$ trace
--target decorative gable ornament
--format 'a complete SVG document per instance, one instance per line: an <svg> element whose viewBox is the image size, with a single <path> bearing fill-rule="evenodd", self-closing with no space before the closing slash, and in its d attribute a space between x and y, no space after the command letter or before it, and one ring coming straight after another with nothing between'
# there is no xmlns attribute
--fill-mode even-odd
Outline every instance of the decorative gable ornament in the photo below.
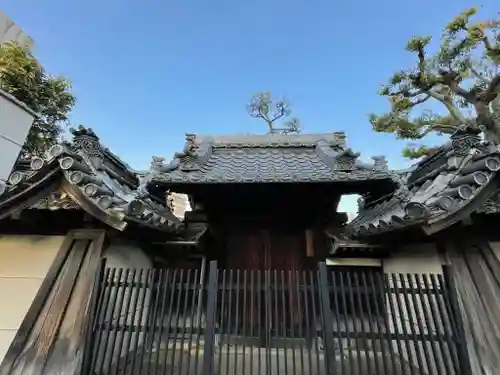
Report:
<svg viewBox="0 0 500 375"><path fill-rule="evenodd" d="M480 129L472 128L469 126L460 126L451 136L452 145L455 155L460 156L464 156L468 155L471 149L479 147L481 142L480 134L481 130Z"/></svg>
<svg viewBox="0 0 500 375"><path fill-rule="evenodd" d="M358 158L360 155L360 153L355 152L351 149L349 148L342 151L335 156L335 169L338 170L352 170L355 168L356 162Z"/></svg>
<svg viewBox="0 0 500 375"><path fill-rule="evenodd" d="M78 150L82 150L90 157L97 157L101 156L101 146L99 138L91 128L87 128L81 125L77 129L73 128L70 128L70 132L73 134L72 151L77 152Z"/></svg>

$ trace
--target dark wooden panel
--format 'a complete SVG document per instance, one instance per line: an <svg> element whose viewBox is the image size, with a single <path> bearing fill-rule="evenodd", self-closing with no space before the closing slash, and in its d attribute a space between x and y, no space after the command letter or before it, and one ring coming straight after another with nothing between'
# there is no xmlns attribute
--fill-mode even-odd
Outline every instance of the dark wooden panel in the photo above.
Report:
<svg viewBox="0 0 500 375"><path fill-rule="evenodd" d="M459 306L462 320L467 323L464 327L465 340L468 344L468 352L473 374L484 375L495 373L500 367L500 282L499 278L500 262L485 239L478 237L474 238L474 234L470 232L461 234L455 234L455 238L446 240L443 247L446 252L447 261L451 265L453 282L459 300L457 305Z"/></svg>
<svg viewBox="0 0 500 375"><path fill-rule="evenodd" d="M87 230L76 230L68 234L50 270L41 287L0 367L0 375L11 375L74 374L78 374L80 369L92 287L101 256L105 235L105 231Z"/></svg>

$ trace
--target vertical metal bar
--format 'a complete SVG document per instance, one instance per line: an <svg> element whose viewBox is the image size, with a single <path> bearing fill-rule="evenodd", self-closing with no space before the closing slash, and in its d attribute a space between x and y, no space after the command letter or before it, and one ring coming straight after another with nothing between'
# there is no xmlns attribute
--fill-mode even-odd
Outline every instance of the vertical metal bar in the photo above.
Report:
<svg viewBox="0 0 500 375"><path fill-rule="evenodd" d="M156 354L156 360L152 363L154 363L154 371L152 371L153 374L158 375L158 371L160 360L160 355L164 324L165 316L165 309L167 301L167 297L169 289L171 286L170 278L171 274L170 270L167 270L164 280L164 283L161 284L160 289L163 291L162 296L161 304L160 319L158 323L159 327L157 336L158 340L156 344L157 345Z"/></svg>
<svg viewBox="0 0 500 375"><path fill-rule="evenodd" d="M460 307L458 291L457 290L454 279L453 269L445 267L443 271L444 280L439 274L440 281L443 286L445 300L449 299L449 303L451 310L451 316L453 317L456 324L456 337L458 358L461 374L462 375L472 375L472 367L470 362L469 355L464 327L464 323Z"/></svg>
<svg viewBox="0 0 500 375"><path fill-rule="evenodd" d="M404 336L405 343L405 347L406 347L410 365L410 369L411 373L417 375L414 370L415 368L415 362L413 358L413 352L412 352L409 340L409 334L406 323L403 319L405 315L400 296L401 296L401 291L398 285L398 279L396 274L392 274L391 277L394 283L393 288L394 286L395 293L397 297L396 302L400 319ZM406 306L407 311L409 306Z"/></svg>
<svg viewBox="0 0 500 375"><path fill-rule="evenodd" d="M196 321L197 327L196 348L196 352L194 366L194 370L193 374L198 374L200 370L198 366L201 349L200 347L201 333L201 309L200 307L203 303L203 293L205 286L204 282L205 278L205 274L206 268L202 266L202 270L200 270L200 282L197 286L201 289L198 294L197 309L197 314Z"/></svg>
<svg viewBox="0 0 500 375"><path fill-rule="evenodd" d="M153 349L154 345L154 341L156 330L158 310L161 290L162 285L161 281L163 277L164 271L163 269L153 270L153 288L155 287L153 312L151 317L151 321L148 323L149 329L149 345L146 345L145 347L148 353L148 358L146 363L145 373L148 374L151 366ZM142 368L139 370L142 371Z"/></svg>
<svg viewBox="0 0 500 375"><path fill-rule="evenodd" d="M305 369L304 364L304 349L302 341L304 339L302 323L303 324L302 308L305 302L303 300L301 304L300 281L300 275L298 271L294 271L295 273L296 299L297 297L297 312L298 330L300 353L301 374L304 374Z"/></svg>
<svg viewBox="0 0 500 375"><path fill-rule="evenodd" d="M344 355L344 349L341 325L339 315L340 317L339 300L338 296L339 292L339 289L337 285L336 275L335 270L331 272L333 295L334 300L335 318L335 322L337 327L335 336L338 338L339 342L340 354L341 370L343 374L347 374L346 365ZM343 293L343 288L341 290Z"/></svg>
<svg viewBox="0 0 500 375"><path fill-rule="evenodd" d="M336 373L335 354L335 349L333 339L333 331L332 326L333 320L329 295L329 285L326 265L324 262L320 262L318 266L319 276L320 297L321 304L323 332L324 336L325 358L325 363L327 374L332 375Z"/></svg>
<svg viewBox="0 0 500 375"><path fill-rule="evenodd" d="M361 336L365 344L365 358L367 371L371 373L376 373L377 369L375 365L375 370L373 370L375 358L372 362L369 353L374 350L369 350L369 342L370 342L368 333L366 329L365 318L366 312L364 311L361 294L363 293L361 286L360 280L358 276L358 273L355 269L353 272L354 282L354 286L356 289L356 294L359 310L359 323ZM369 305L369 301L367 301L367 305ZM374 344L373 339L371 344ZM370 328L371 331L371 325Z"/></svg>
<svg viewBox="0 0 500 375"><path fill-rule="evenodd" d="M121 311L123 307L123 302L117 305L117 301L120 297L119 291L123 270L121 267L118 272L116 287L110 286L110 296L109 294L110 301L109 310L107 310L104 319L104 323L109 316L109 323L103 325L103 329L106 329L106 336L104 340L102 359L100 370L110 374L111 367L115 350L118 349L117 358L120 358L121 352L120 353L121 347L115 348L116 337L120 331L120 323ZM115 281L116 269L113 269L110 276L110 282L112 286ZM127 290L127 280L124 280L122 288L122 300L124 297L124 291ZM113 322L115 315L115 306L118 306L118 310L116 314L118 318L114 326ZM106 356L109 352L109 361L106 367ZM113 339L110 346L109 341L111 335L113 335ZM122 338L124 334L125 330L123 327ZM126 322L122 325L126 326ZM104 328L107 324L108 328ZM107 371L103 370L107 367Z"/></svg>
<svg viewBox="0 0 500 375"><path fill-rule="evenodd" d="M106 308L102 317L101 332L99 339L99 343L95 358L94 368L95 365L95 370L103 371L105 367L108 353L111 357L113 354L114 347L109 348L109 338L113 333L113 315L117 298L118 298L118 291L120 287L120 278L115 285L116 268L112 268L109 275L109 279L107 281L109 293L105 298L107 299ZM118 274L121 277L120 271L124 272L120 267ZM102 357L100 363L98 362L102 354ZM126 289L126 286L122 287ZM107 320L109 317L109 323Z"/></svg>
<svg viewBox="0 0 500 375"><path fill-rule="evenodd" d="M315 340L315 342L318 337L318 328L316 302L319 298L319 294L320 294L318 285L319 275L319 271L316 271L316 277L314 277L312 269L309 272L309 277L311 288L311 303L312 309ZM319 349L318 345L315 345L316 361L316 370L317 374L322 373L320 365ZM321 306L318 306L320 310L321 310ZM317 295L318 298L316 298L316 293Z"/></svg>
<svg viewBox="0 0 500 375"><path fill-rule="evenodd" d="M129 355L133 356L132 361L135 353L131 348L133 339L133 334L135 330L135 322L139 303L138 302L140 297L141 291L141 286L142 280L144 273L144 269L141 269L139 273L138 280L133 279L132 285L137 285L137 293L135 294L135 298L133 304L133 310L131 314L131 319L127 329L128 333L126 349L126 354L125 356L123 373L127 373L128 364L130 363ZM125 324L127 324L128 314L125 317ZM131 369L131 373L133 373L133 366Z"/></svg>
<svg viewBox="0 0 500 375"><path fill-rule="evenodd" d="M437 284L431 282L429 275L424 275L423 280L424 278L425 287L428 291L428 298L431 316L440 344L440 348L446 369L446 373L452 374L454 370L457 375L459 371L458 365L453 348L454 346L453 340L447 329L446 322L443 317L440 316L439 309L436 309L436 304L440 305L440 301L439 296L440 290L437 289ZM444 335L444 342L443 343L443 337ZM451 360L451 366L449 365Z"/></svg>
<svg viewBox="0 0 500 375"><path fill-rule="evenodd" d="M168 318L166 327L165 350L165 354L163 364L164 362L164 372L166 373L169 366L169 361L168 363L169 356L170 334L171 336L172 319L174 302L177 290L177 284L182 280L182 276L183 270L178 271L177 269L174 269L173 278L171 286L171 292L169 297ZM177 275L179 275L179 280L177 280Z"/></svg>
<svg viewBox="0 0 500 375"><path fill-rule="evenodd" d="M147 352L150 353L150 349L148 349L149 344L150 340L150 336L154 331L153 326L151 320L152 314L154 314L155 291L156 282L155 284L156 269L151 269L148 271L148 275L146 279L146 291L150 289L150 295L149 300L148 307L147 311L143 312L147 315L141 317L140 321L145 320L144 327L143 343L141 353L141 357L137 371L139 373L143 372L143 367L145 364L145 357Z"/></svg>
<svg viewBox="0 0 500 375"><path fill-rule="evenodd" d="M211 375L213 370L214 360L214 343L215 329L216 309L218 282L218 278L217 261L211 261L209 268L209 278L207 288L207 310L206 325L204 339L204 351L202 373L204 375Z"/></svg>
<svg viewBox="0 0 500 375"><path fill-rule="evenodd" d="M313 371L312 359L311 346L311 342L313 338L311 332L311 320L309 316L309 306L310 300L308 297L308 289L313 286L307 284L306 271L302 270L302 277L303 289L302 287L303 295L303 299L305 319L305 330L306 330L305 334L307 338L307 350L308 370L307 374L312 374L314 370Z"/></svg>
<svg viewBox="0 0 500 375"><path fill-rule="evenodd" d="M135 319L132 323L133 327L137 326L137 330L134 347L134 351L132 359L132 364L131 369L133 373L137 372L135 367L136 365L136 361L140 356L142 359L142 355L138 353L139 347L139 340L142 332L144 331L144 339L146 336L146 330L147 326L142 324L143 316L145 309L146 311L145 305L146 297L148 290L148 281L150 277L151 269L149 269L144 272L144 282L140 281L140 285L143 285L143 292L139 303L136 308L137 320L137 324L136 326ZM143 354L144 349L145 348L140 348Z"/></svg>
<svg viewBox="0 0 500 375"><path fill-rule="evenodd" d="M296 374L297 367L296 360L295 334L294 329L295 331L295 318L294 313L293 294L292 279L291 275L292 271L288 269L287 288L288 292L289 308L288 312L290 317L290 327L291 339L292 361L292 370L294 375Z"/></svg>
<svg viewBox="0 0 500 375"><path fill-rule="evenodd" d="M450 358L456 374L460 374L459 362L457 350L457 346L459 345L456 334L456 324L450 310L448 308L445 295L446 293L445 286L439 282L443 280L438 281L434 274L430 274L431 286L433 287L435 300L438 307L436 312L439 320L441 322L443 329L443 334L445 335L445 339L448 345L446 350L450 353ZM447 329L450 328L451 332ZM440 298L441 294L443 298ZM447 325L449 322L449 328Z"/></svg>
<svg viewBox="0 0 500 375"><path fill-rule="evenodd" d="M238 351L239 347L238 342L239 320L240 310L239 306L240 284L240 269L236 270L236 303L235 310L236 308L235 325L235 345L234 366L234 374L237 375L238 373L237 369L238 361Z"/></svg>
<svg viewBox="0 0 500 375"><path fill-rule="evenodd" d="M227 321L228 319L227 328L227 341L226 348L227 346L226 357L226 370L225 374L229 375L230 353L232 334L232 328L231 319L233 308L232 302L234 290L234 284L233 269L229 269L229 287L228 294L229 292L228 305L228 312Z"/></svg>
<svg viewBox="0 0 500 375"><path fill-rule="evenodd" d="M279 333L279 318L278 295L278 288L277 271L275 270L274 269L273 274L274 304L274 329L276 340L277 341L278 341ZM279 352L277 352L276 357L276 368L277 374L280 374L280 369ZM285 357L287 355L286 350L284 353Z"/></svg>
<svg viewBox="0 0 500 375"><path fill-rule="evenodd" d="M94 335L95 344L92 350L90 361L90 365L91 371L97 371L97 362L99 358L102 338L104 331L104 323L106 315L107 310L109 305L109 296L113 285L109 282L111 270L109 267L105 272L104 278L102 282L102 286L100 294L100 300L98 304L98 313L95 328L96 333Z"/></svg>
<svg viewBox="0 0 500 375"><path fill-rule="evenodd" d="M197 308L197 321L200 321L201 312L203 296L206 268L206 258L207 257L203 256L201 266L199 284L199 291L198 300L199 302Z"/></svg>
<svg viewBox="0 0 500 375"><path fill-rule="evenodd" d="M412 308L412 304L410 301L409 296L411 293L407 286L407 282L412 283L410 279L405 278L403 274L399 274L399 279L401 286L403 296L405 303L407 315L413 341L413 346L415 350L418 368L419 368L421 372L426 372L426 367L422 357L422 353L419 347L419 341L415 329L416 324L415 321L416 316Z"/></svg>
<svg viewBox="0 0 500 375"><path fill-rule="evenodd" d="M421 316L425 319L425 325L427 328L427 333L430 337L432 348L432 354L429 354L429 361L432 358L438 374L446 375L446 373L453 373L449 366L448 360L444 354L444 344L438 327L436 324L437 322L430 317L431 303L430 299L431 295L431 291L427 282L426 281L426 274L422 274L422 280L419 274L414 274L417 287L417 292L421 299L422 305L422 312ZM439 362L441 357L446 367L445 373L442 372L442 368ZM432 329L433 325L436 327L435 338L432 337L433 335ZM424 303L426 294L429 307ZM421 329L421 333L424 334L425 328ZM423 283L425 289L421 288ZM439 343L438 345L436 342L436 338Z"/></svg>
<svg viewBox="0 0 500 375"><path fill-rule="evenodd" d="M243 270L243 310L242 325L243 323L242 335L245 341L247 338L247 332L246 330L248 322L247 321L247 270ZM246 369L245 365L246 359L246 344L244 340L243 342L243 346L242 351L243 349L242 366L243 374L247 373L246 372L245 369Z"/></svg>
<svg viewBox="0 0 500 375"><path fill-rule="evenodd" d="M389 302L388 306L389 310L389 316L392 317L392 321L394 329L394 333L397 346L400 356L403 356L404 351L403 350L402 339L400 338L399 325L397 319L396 321L398 312L395 306L393 295L394 294L399 303L399 293L392 293L393 287L392 289L388 279L388 275L384 275L384 282L380 285L385 285L385 289L387 290ZM407 374L406 368L400 359L399 362L401 370L401 374ZM396 355L394 352L392 356L393 360L393 365L395 365L394 361L396 360ZM390 331L390 322L387 322L388 328ZM401 322L401 326L405 324L404 322ZM393 279L393 283L398 282ZM388 336L391 337L392 333ZM391 348L392 346L392 340L391 342Z"/></svg>
<svg viewBox="0 0 500 375"><path fill-rule="evenodd" d="M179 281L179 285L175 310L175 316L174 320L175 322L173 327L172 338L174 342L174 346L172 349L172 375L174 375L174 371L177 366L175 362L175 355L177 351L177 344L179 333L179 324L181 313L187 310L181 311L181 302L184 295L189 278L191 274L191 269L188 269L185 274L183 268L181 271L181 280ZM179 371L183 368L179 367Z"/></svg>
<svg viewBox="0 0 500 375"><path fill-rule="evenodd" d="M224 317L229 316L229 313L226 314L226 282L227 269L222 270L222 280L220 288L221 294L221 301L219 311L220 316L219 329L219 348L218 363L219 373L222 374L222 363L223 343L224 345L223 339L224 331L225 333L224 327L224 323L227 319ZM226 333L226 340L230 339Z"/></svg>
<svg viewBox="0 0 500 375"><path fill-rule="evenodd" d="M357 317L355 305L354 287L352 281L351 273L348 271L346 271L347 287L349 291L349 298L350 306L352 314L351 316L353 329L353 333L355 338L355 347L358 365L359 373L363 367L362 362L363 364L360 348L360 339L366 339L363 334L359 332L358 327ZM359 291L355 292L359 294Z"/></svg>
<svg viewBox="0 0 500 375"><path fill-rule="evenodd" d="M185 292L183 296L184 299L184 303L182 311L183 319L183 323L180 329L181 338L180 340L179 367L179 371L181 375L184 371L182 366L183 364L184 352L184 344L186 332L186 325L188 324L187 313L188 304L189 296L189 292L191 288L192 269L188 269L187 278L185 285Z"/></svg>
<svg viewBox="0 0 500 375"><path fill-rule="evenodd" d="M289 307L287 310L286 299L286 288L285 273L282 269L281 274L281 298L282 306L283 332L284 354L284 368L285 374L288 374L288 369L289 367L288 362L288 347L287 343L288 337L288 326L287 324Z"/></svg>
<svg viewBox="0 0 500 375"><path fill-rule="evenodd" d="M191 314L189 320L189 331L188 335L189 335L188 349L187 364L186 363L187 370L187 374L192 374L191 367L191 359L193 356L193 343L195 315L195 311L197 292L197 286L199 275L198 269L195 270L192 280L192 285L190 286L191 296L192 294L191 301ZM196 356L198 356L198 350L196 350Z"/></svg>
<svg viewBox="0 0 500 375"><path fill-rule="evenodd" d="M86 323L86 337L85 339L81 371L84 374L90 373L91 369L93 349L95 343L93 339L97 320L98 307L100 300L101 290L104 290L103 281L106 264L106 260L104 257L99 263L98 267L97 267L88 308L88 319Z"/></svg>
<svg viewBox="0 0 500 375"><path fill-rule="evenodd" d="M368 311L368 319L370 323L370 330L374 336L373 342L374 350L375 366L377 369L376 373L380 375L389 372L385 356L391 352L390 348L386 351L384 343L384 339L378 316L380 312L376 290L373 280L373 276L371 271L367 272L361 272L361 279L365 292L366 304ZM369 296L373 296L375 311L372 310ZM371 281L368 285L366 273L371 276ZM378 347L380 347L380 353L382 354L382 358L379 362L379 354ZM379 344L377 347L377 341L378 340Z"/></svg>
<svg viewBox="0 0 500 375"><path fill-rule="evenodd" d="M255 336L254 331L255 320L254 322L254 301L255 297L254 276L254 269L251 270L250 279L250 294L251 298L250 303L251 303L250 310L250 323L251 321L250 334L252 338L252 340ZM253 365L254 351L253 344L251 349L250 366L250 374L253 375Z"/></svg>
<svg viewBox="0 0 500 375"><path fill-rule="evenodd" d="M339 276L340 291L342 298L343 312L346 330L347 347L347 351L349 359L349 365L352 371L355 367L353 355L351 336L351 325L349 321L348 308L347 298L346 295L347 293L344 282L344 274L341 270L334 273ZM356 343L355 339L354 340Z"/></svg>
<svg viewBox="0 0 500 375"><path fill-rule="evenodd" d="M175 291L177 292L177 296L175 304L174 317L174 321L172 325L168 325L172 328L168 330L169 334L169 338L167 342L170 342L170 340L174 340L174 344L172 348L172 357L170 368L170 374L174 375L174 371L177 366L175 364L175 353L177 350L177 334L179 323L180 308L182 293L184 290L184 280L185 276L184 269L181 269L179 277L179 284L175 286ZM167 351L169 346L167 343Z"/></svg>
<svg viewBox="0 0 500 375"><path fill-rule="evenodd" d="M261 321L262 309L262 289L261 276L261 272L260 268L257 272L257 303L258 307L257 308L258 330L259 337L261 341L264 331L263 333ZM261 358L262 354L261 348L262 350L262 341L258 348L258 373L262 375L262 362ZM265 341L264 344L265 346Z"/></svg>
<svg viewBox="0 0 500 375"><path fill-rule="evenodd" d="M272 375L271 347L271 339L272 331L271 333L272 314L273 310L272 310L270 297L271 291L271 272L268 268L264 272L264 292L265 304L264 311L266 342L266 374Z"/></svg>

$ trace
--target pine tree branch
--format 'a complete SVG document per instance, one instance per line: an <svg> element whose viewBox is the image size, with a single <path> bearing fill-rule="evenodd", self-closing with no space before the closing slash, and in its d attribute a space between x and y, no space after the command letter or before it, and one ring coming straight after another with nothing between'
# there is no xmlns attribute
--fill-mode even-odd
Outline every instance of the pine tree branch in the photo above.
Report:
<svg viewBox="0 0 500 375"><path fill-rule="evenodd" d="M492 78L485 92L484 96L484 100L488 103L489 103L495 99L499 93L500 87L500 74L498 74Z"/></svg>

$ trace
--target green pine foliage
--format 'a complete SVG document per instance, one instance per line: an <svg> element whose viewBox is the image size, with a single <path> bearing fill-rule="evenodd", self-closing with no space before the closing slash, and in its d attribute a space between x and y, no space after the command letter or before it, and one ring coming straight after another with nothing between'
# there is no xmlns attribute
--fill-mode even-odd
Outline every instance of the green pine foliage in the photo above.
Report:
<svg viewBox="0 0 500 375"><path fill-rule="evenodd" d="M379 94L388 98L391 110L383 114L370 114L369 119L375 132L394 133L397 138L415 141L403 149L403 155L412 158L420 158L433 150L417 142L432 133L443 134L451 134L460 126L465 125L482 131L486 139L498 144L500 143L500 16L483 21L473 21L479 8L471 8L458 15L444 28L439 49L434 55L427 52L431 40L431 36L418 36L411 39L406 46L407 51L414 54L416 58L416 66L396 72L382 88ZM445 114L421 110L427 101L435 101L441 104Z"/></svg>
<svg viewBox="0 0 500 375"><path fill-rule="evenodd" d="M75 103L75 98L71 92L71 84L66 78L49 75L37 61L29 49L16 43L9 42L0 45L0 88L24 103L39 115L34 121L22 151L23 156L40 154L59 140L64 125L68 120L68 115Z"/></svg>

